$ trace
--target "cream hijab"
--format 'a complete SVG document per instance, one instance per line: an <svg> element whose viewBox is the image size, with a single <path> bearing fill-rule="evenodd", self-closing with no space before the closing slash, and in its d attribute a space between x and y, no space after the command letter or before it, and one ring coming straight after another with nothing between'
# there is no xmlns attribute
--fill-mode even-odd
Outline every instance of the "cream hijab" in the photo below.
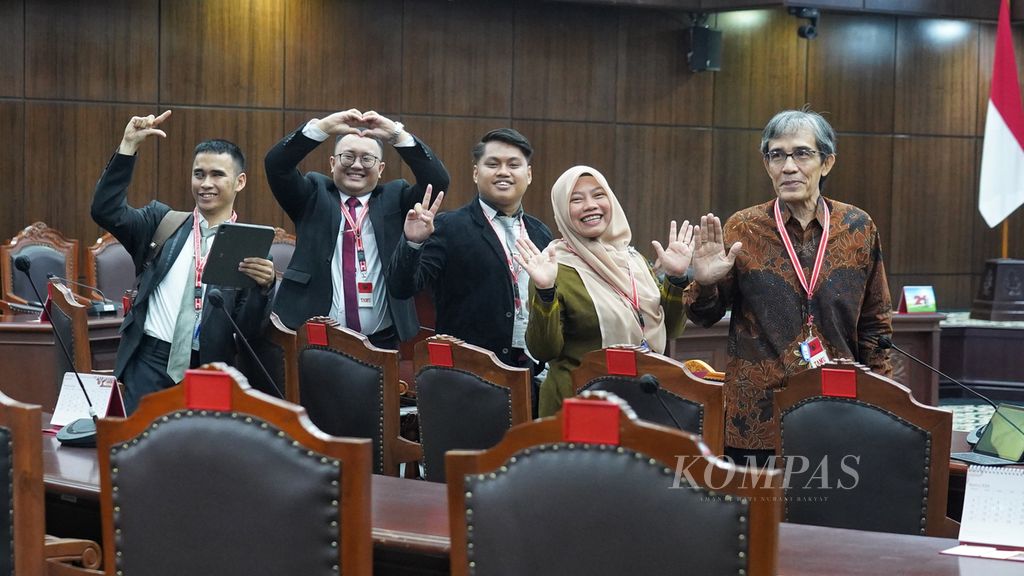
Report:
<svg viewBox="0 0 1024 576"><path fill-rule="evenodd" d="M652 351L663 353L666 343L666 331L659 287L650 273L646 260L629 246L631 239L631 230L621 207L605 178L599 171L587 166L575 166L563 173L553 185L551 197L555 221L562 239L554 244L557 262L572 267L579 273L596 309L602 334L603 347L622 345L640 345L645 338ZM607 194L611 207L610 222L601 237L593 240L580 235L572 224L569 214L569 198L578 180L586 174L594 177ZM643 331L631 302L634 278L644 325Z"/></svg>

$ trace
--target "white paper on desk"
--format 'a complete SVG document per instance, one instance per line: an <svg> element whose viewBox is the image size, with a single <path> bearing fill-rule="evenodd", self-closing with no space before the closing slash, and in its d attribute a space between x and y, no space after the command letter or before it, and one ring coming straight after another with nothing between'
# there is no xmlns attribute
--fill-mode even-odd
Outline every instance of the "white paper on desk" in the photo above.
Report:
<svg viewBox="0 0 1024 576"><path fill-rule="evenodd" d="M943 554L982 558L1011 560L1024 562L1024 552L1017 550L1013 550L1001 549L993 547L962 544L940 552Z"/></svg>
<svg viewBox="0 0 1024 576"><path fill-rule="evenodd" d="M90 418L88 403L80 388L74 372L67 372L64 376L56 405L51 421L51 426L62 427L77 419L84 418ZM120 393L114 394L117 383L115 376L107 374L78 373L93 405L97 417L105 417L111 404L112 395L118 402L120 398Z"/></svg>

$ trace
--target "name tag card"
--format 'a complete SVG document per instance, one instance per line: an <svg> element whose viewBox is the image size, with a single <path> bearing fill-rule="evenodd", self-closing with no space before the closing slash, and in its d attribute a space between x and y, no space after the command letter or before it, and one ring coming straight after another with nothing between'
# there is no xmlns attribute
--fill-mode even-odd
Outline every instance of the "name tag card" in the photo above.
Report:
<svg viewBox="0 0 1024 576"><path fill-rule="evenodd" d="M98 418L110 416L125 417L125 409L119 386L115 377L108 374L79 373L80 377ZM82 391L73 372L67 372L64 376L55 409L51 421L51 427L60 428L78 419L90 418L87 400Z"/></svg>
<svg viewBox="0 0 1024 576"><path fill-rule="evenodd" d="M902 291L897 313L931 313L936 312L936 301L933 286L905 286Z"/></svg>

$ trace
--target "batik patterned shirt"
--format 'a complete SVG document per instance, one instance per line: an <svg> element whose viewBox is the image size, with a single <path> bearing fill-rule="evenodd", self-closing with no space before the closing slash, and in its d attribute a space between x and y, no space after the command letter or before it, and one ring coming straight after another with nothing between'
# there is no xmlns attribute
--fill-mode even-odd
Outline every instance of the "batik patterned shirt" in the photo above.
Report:
<svg viewBox="0 0 1024 576"><path fill-rule="evenodd" d="M809 303L780 236L774 216L774 200L735 213L724 225L726 247L738 241L744 243L729 274L715 286L701 287L693 281L685 292L688 318L707 328L722 318L729 307L732 311L728 341L729 361L725 371L726 445L747 449L774 449L777 422L773 418L773 392L782 387L787 377L808 367L800 352L800 344L811 335L818 337L831 359L851 358L886 376L892 375L888 351L877 348L878 337L891 335L891 303L878 232L869 215L857 207L821 197L815 218L804 228L783 202L780 207L785 228L809 282L823 231L824 201L830 209L830 235L820 276L812 299ZM807 323L808 314L813 318L810 327Z"/></svg>

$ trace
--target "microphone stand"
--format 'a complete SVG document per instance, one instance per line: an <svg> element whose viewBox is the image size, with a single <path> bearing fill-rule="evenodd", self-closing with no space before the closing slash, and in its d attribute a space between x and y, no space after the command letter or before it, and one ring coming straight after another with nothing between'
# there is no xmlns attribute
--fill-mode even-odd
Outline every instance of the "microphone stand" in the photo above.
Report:
<svg viewBox="0 0 1024 576"><path fill-rule="evenodd" d="M654 395L657 399L666 413L674 424L677 429L684 430L679 422L669 408L660 394L660 384L656 377L650 374L644 374L638 379L643 392Z"/></svg>
<svg viewBox="0 0 1024 576"><path fill-rule="evenodd" d="M224 302L222 292L216 288L212 288L207 291L206 298L214 307L222 311L230 323L249 354L254 360L256 364L279 398L285 399L285 395L281 391L261 361L252 348L246 337L239 328L227 310L224 309Z"/></svg>

